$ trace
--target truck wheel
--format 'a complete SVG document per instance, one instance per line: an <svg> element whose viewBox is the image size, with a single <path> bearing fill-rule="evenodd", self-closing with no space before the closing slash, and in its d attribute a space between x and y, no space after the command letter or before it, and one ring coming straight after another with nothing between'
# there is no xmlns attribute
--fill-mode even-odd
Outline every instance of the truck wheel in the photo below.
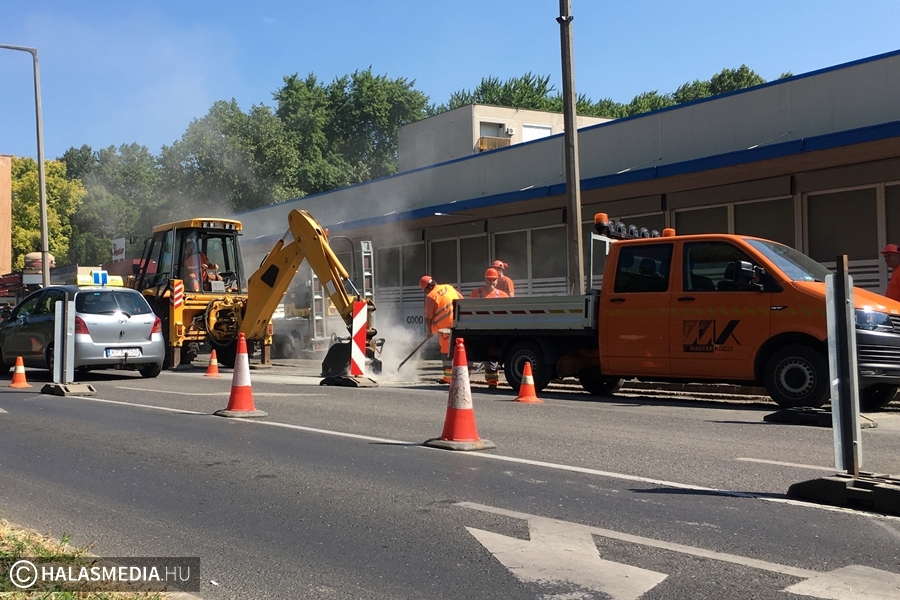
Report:
<svg viewBox="0 0 900 600"><path fill-rule="evenodd" d="M883 409L892 401L898 390L899 387L885 384L875 384L862 389L859 396L860 406L860 410L864 412L875 412Z"/></svg>
<svg viewBox="0 0 900 600"><path fill-rule="evenodd" d="M594 367L583 369L578 372L579 382L586 391L593 396L609 396L613 394L621 388L623 380L621 378L607 377L602 375L599 367Z"/></svg>
<svg viewBox="0 0 900 600"><path fill-rule="evenodd" d="M551 368L546 363L542 349L534 342L522 342L512 347L506 354L504 365L505 378L512 388L518 392L521 382L525 361L530 362L536 391L541 391L547 386L552 377Z"/></svg>
<svg viewBox="0 0 900 600"><path fill-rule="evenodd" d="M794 345L777 350L769 359L766 365L764 376L766 390L776 403L783 408L810 407L819 408L829 399L828 368L826 358L818 351L806 346Z"/></svg>

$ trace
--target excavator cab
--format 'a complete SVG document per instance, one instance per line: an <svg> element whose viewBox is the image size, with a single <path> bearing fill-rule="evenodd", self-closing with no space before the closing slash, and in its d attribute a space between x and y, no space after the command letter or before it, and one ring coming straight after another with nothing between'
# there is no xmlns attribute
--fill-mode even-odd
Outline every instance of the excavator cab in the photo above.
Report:
<svg viewBox="0 0 900 600"><path fill-rule="evenodd" d="M242 229L240 221L224 219L194 218L156 226L145 244L141 260L129 285L143 294L162 321L167 350L165 368L188 364L198 355L201 343L208 342L218 350L220 363L230 366L236 351L236 328L234 314L225 315L219 307L232 312L247 298L248 286L242 263L238 238ZM231 298L230 302L223 302L222 298Z"/></svg>
<svg viewBox="0 0 900 600"><path fill-rule="evenodd" d="M153 236L146 241L142 258L133 286L140 291L152 290L172 279L184 281L186 293L247 293L247 287L238 240L241 225L238 221L192 219L154 227Z"/></svg>

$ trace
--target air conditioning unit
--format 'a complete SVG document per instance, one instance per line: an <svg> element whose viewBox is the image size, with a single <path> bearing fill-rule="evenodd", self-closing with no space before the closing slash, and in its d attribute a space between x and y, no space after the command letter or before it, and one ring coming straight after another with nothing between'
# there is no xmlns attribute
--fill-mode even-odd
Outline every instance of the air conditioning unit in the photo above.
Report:
<svg viewBox="0 0 900 600"><path fill-rule="evenodd" d="M505 131L506 135L507 135L511 136L515 134L515 128L513 127L506 127Z"/></svg>

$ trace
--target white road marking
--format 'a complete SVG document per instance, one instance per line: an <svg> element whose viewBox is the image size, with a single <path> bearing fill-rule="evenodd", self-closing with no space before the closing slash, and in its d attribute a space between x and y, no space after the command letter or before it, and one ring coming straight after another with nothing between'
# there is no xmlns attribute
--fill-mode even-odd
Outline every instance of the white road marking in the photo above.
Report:
<svg viewBox="0 0 900 600"><path fill-rule="evenodd" d="M818 574L811 578L786 588L785 591L800 595L811 596L828 600L844 600L849 598L879 600L896 600L900 595L900 577L895 574L864 566L856 565L850 565L830 572Z"/></svg>
<svg viewBox="0 0 900 600"><path fill-rule="evenodd" d="M162 390L143 388L120 386L116 386L117 389L165 394L168 395L181 395L202 397L213 396L219 397L222 396L230 396L231 391L217 392L206 392L202 393L194 392L186 392ZM267 393L253 392L253 396L268 397L292 397L321 396L325 394L286 393Z"/></svg>
<svg viewBox="0 0 900 600"><path fill-rule="evenodd" d="M470 527L465 528L520 580L540 584L576 586L579 590L604 593L616 600L636 600L666 578L664 574L602 559L590 532L578 525L547 519L529 519L530 540L522 540ZM571 598L576 589L561 596ZM555 598L544 594L544 598Z"/></svg>
<svg viewBox="0 0 900 600"><path fill-rule="evenodd" d="M110 400L84 396L73 396L66 398L70 400L73 399L87 400L87 401L134 407L138 407L169 412L199 415L207 415L210 413L180 409L140 404L121 401Z"/></svg>
<svg viewBox="0 0 900 600"><path fill-rule="evenodd" d="M0 414L9 414L4 409L0 408Z"/></svg>
<svg viewBox="0 0 900 600"><path fill-rule="evenodd" d="M466 527L476 538L519 578L534 581L564 581L593 589L583 583L590 580L590 574L577 572L586 569L598 569L593 557L601 560L595 544L588 549L584 542L584 535L594 535L698 557L730 563L805 579L783 590L796 594L812 596L826 600L842 600L849 597L865 600L896 600L900 591L900 575L860 565L850 565L825 573L643 537L601 528L576 524L470 502L460 502L458 506L527 521L531 534L531 542ZM605 561L605 569L596 572L603 585L601 590L619 600L637 598L641 593L630 595L649 584L648 590L663 580L665 575L641 569L633 576L629 570L635 567ZM636 588L630 589L616 587L622 580L636 576L641 580Z"/></svg>
<svg viewBox="0 0 900 600"><path fill-rule="evenodd" d="M805 469L825 471L835 472L834 467L826 467L814 465L809 465L797 463L785 462L742 457L734 459L739 461L752 462L781 466L785 466Z"/></svg>
<svg viewBox="0 0 900 600"><path fill-rule="evenodd" d="M618 480L631 481L679 489L710 492L725 496L756 499L812 509L845 513L845 514L889 521L900 521L900 517L857 511L852 509L816 504L784 497L776 497L748 492L730 491L631 475L568 465L487 453L465 453L468 457L501 461L543 467L556 470L588 474ZM234 422L272 426L328 435L395 445L410 446L430 451L441 452L447 451L421 445L421 442L413 442L376 437L278 422L255 419L231 419ZM209 413L172 408L101 399L87 396L73 396L68 399L77 399L121 405L139 407L170 412L205 415ZM45 398L48 396L37 396L37 398Z"/></svg>

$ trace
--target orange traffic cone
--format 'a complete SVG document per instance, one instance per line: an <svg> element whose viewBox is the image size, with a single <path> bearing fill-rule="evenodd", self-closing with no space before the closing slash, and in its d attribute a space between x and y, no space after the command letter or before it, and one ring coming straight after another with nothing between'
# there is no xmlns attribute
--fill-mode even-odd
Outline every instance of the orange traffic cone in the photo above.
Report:
<svg viewBox="0 0 900 600"><path fill-rule="evenodd" d="M12 380L8 387L15 388L31 388L32 386L26 382L26 378L23 360L20 355L16 360Z"/></svg>
<svg viewBox="0 0 900 600"><path fill-rule="evenodd" d="M528 403L542 403L543 401L536 396L531 364L530 361L526 361L523 368L523 374L518 396L515 402Z"/></svg>
<svg viewBox="0 0 900 600"><path fill-rule="evenodd" d="M218 416L239 418L258 417L264 417L268 415L264 411L256 410L253 399L250 380L249 361L245 335L240 332L237 344L237 353L234 366L231 392L227 408L213 413Z"/></svg>
<svg viewBox="0 0 900 600"><path fill-rule="evenodd" d="M205 374L206 377L220 377L216 352L216 350L212 349L209 362L208 368Z"/></svg>
<svg viewBox="0 0 900 600"><path fill-rule="evenodd" d="M448 402L444 427L441 437L426 441L423 445L452 450L479 450L496 448L496 444L488 440L479 439L475 421L465 348L462 338L457 338L454 355Z"/></svg>

